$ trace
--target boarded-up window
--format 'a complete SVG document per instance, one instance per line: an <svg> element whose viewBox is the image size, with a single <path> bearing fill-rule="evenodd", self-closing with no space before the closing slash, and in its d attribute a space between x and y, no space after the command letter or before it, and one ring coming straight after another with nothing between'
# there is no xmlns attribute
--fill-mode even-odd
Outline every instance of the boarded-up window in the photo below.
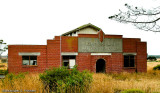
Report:
<svg viewBox="0 0 160 93"><path fill-rule="evenodd" d="M124 55L124 67L135 67L135 59L134 55Z"/></svg>

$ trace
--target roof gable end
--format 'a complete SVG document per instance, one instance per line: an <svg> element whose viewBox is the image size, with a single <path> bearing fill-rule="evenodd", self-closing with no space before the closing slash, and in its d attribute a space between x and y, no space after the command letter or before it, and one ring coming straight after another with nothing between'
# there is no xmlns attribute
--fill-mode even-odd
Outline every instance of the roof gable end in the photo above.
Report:
<svg viewBox="0 0 160 93"><path fill-rule="evenodd" d="M92 28L96 30L97 32L102 29L90 23L87 24L83 25L77 28L63 34L61 35L64 36L69 35L69 34L77 32L80 30L87 28Z"/></svg>

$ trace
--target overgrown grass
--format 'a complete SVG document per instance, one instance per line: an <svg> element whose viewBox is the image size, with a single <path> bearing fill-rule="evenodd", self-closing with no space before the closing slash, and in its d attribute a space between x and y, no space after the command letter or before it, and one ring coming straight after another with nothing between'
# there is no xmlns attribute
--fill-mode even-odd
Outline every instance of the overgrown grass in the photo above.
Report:
<svg viewBox="0 0 160 93"><path fill-rule="evenodd" d="M25 73L22 73L18 74L8 74L5 79L1 79L0 82L0 93L5 92L3 93L11 91L10 92L10 93L17 92L15 93L20 93L30 91L36 91L33 93L37 92L35 93L42 93L43 89L43 85L39 79L39 78L38 74L31 74Z"/></svg>
<svg viewBox="0 0 160 93"><path fill-rule="evenodd" d="M146 93L160 93L160 71L156 70L148 69L148 72L146 73L125 73L127 72L120 73L104 74L100 73L96 74L97 73L93 74L93 79L90 86L87 91L84 91L84 93L86 92L91 93L119 93L126 90L134 90L132 89L144 91ZM31 93L44 93L44 86L42 82L39 78L39 74L26 74L22 73L24 74L17 74L19 75L12 74L6 75L8 76L4 79L0 80L0 91L9 90L18 90L21 92L18 93L22 93L21 91L25 92L28 90L32 91L36 91ZM75 92L71 91L69 92L73 93ZM49 93L49 89L47 92ZM130 93L135 93L133 92L132 92ZM17 93L19 92L15 92Z"/></svg>

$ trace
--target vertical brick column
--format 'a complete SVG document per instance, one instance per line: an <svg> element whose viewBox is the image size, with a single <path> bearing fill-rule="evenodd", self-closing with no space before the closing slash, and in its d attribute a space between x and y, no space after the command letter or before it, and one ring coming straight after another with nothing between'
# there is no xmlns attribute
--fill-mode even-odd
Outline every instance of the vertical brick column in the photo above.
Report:
<svg viewBox="0 0 160 93"><path fill-rule="evenodd" d="M112 53L111 57L112 63L112 72L122 72L123 68L123 57L122 53Z"/></svg>
<svg viewBox="0 0 160 93"><path fill-rule="evenodd" d="M90 65L91 57L90 53L78 53L78 56L76 56L76 61L78 66L78 70L80 71L87 70L85 69L90 70L91 68L91 63Z"/></svg>
<svg viewBox="0 0 160 93"><path fill-rule="evenodd" d="M47 40L47 66L48 68L53 67L59 67L60 65L60 56L61 58L60 51L60 35L59 37L55 37L55 40Z"/></svg>
<svg viewBox="0 0 160 93"><path fill-rule="evenodd" d="M146 42L137 42L137 71L140 72L147 72L147 46Z"/></svg>

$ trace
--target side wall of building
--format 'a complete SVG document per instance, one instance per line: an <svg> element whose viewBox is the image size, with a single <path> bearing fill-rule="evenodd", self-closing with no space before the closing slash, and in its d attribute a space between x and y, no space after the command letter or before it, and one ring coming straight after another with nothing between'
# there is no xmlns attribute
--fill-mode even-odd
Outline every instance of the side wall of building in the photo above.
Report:
<svg viewBox="0 0 160 93"><path fill-rule="evenodd" d="M43 72L47 67L46 50L46 46L44 45L9 45L8 48L8 68L9 72L17 73L20 72ZM39 52L40 54L41 55L37 56L37 66L23 66L22 63L22 56L18 54L21 52Z"/></svg>

